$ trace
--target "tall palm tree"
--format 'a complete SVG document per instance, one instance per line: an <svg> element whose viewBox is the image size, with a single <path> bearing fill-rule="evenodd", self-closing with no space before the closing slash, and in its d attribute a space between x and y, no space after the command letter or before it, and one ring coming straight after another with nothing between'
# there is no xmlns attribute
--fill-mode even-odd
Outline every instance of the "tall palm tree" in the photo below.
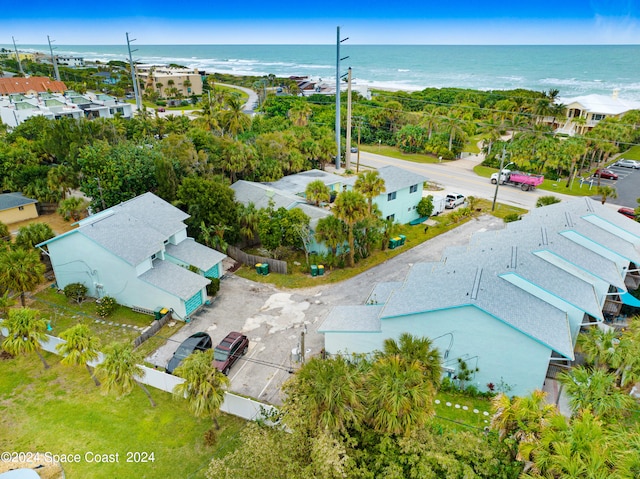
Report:
<svg viewBox="0 0 640 479"><path fill-rule="evenodd" d="M254 203L250 203L247 205L239 204L239 211L238 215L239 223L239 232L242 238L244 238L247 242L252 243L255 239L258 232L258 227L260 219L259 211L256 208Z"/></svg>
<svg viewBox="0 0 640 479"><path fill-rule="evenodd" d="M251 123L250 117L243 112L243 104L241 98L237 95L230 95L227 99L225 108L220 115L220 122L224 129L231 136L235 138L240 133L248 129Z"/></svg>
<svg viewBox="0 0 640 479"><path fill-rule="evenodd" d="M45 266L41 263L38 252L32 249L28 250L20 248L13 248L4 251L0 251L0 283L6 290L20 293L21 306L25 307L25 292L34 290L44 279Z"/></svg>
<svg viewBox="0 0 640 479"><path fill-rule="evenodd" d="M294 126L305 127L308 125L309 119L312 113L312 109L306 101L297 101L288 112L288 116Z"/></svg>
<svg viewBox="0 0 640 479"><path fill-rule="evenodd" d="M420 362L407 360L398 355L394 355L380 358L373 363L365 379L365 388L367 392L365 402L365 410L366 420L373 429L383 434L402 435L409 435L414 429L422 427L431 418L434 413L433 401L435 396L435 389L431 381L425 380L424 371Z"/></svg>
<svg viewBox="0 0 640 479"><path fill-rule="evenodd" d="M439 385L442 372L441 369L441 360L439 351L432 347L432 341L425 337L419 338L405 332L400 335L397 342L394 338L386 338L383 345L383 351L378 353L377 357L382 357L398 355L407 361L418 361L422 368L427 379L435 386Z"/></svg>
<svg viewBox="0 0 640 479"><path fill-rule="evenodd" d="M285 384L283 389L288 398L284 408L285 413L292 417L306 421L309 428L314 429L319 428L342 432L352 427L360 425L363 417L363 392L360 386L361 373L354 364L350 363L341 356L335 356L330 359L312 358Z"/></svg>
<svg viewBox="0 0 640 479"><path fill-rule="evenodd" d="M219 429L218 416L225 397L225 392L230 383L229 379L213 365L213 350L204 351L197 351L187 357L175 370L174 374L185 379L183 383L176 385L173 392L176 397L186 398L189 410L197 417L208 417L212 418L217 429Z"/></svg>
<svg viewBox="0 0 640 479"><path fill-rule="evenodd" d="M347 231L349 247L349 266L354 267L355 261L354 226L359 222L366 218L368 214L367 202L364 196L360 193L356 191L345 191L338 195L334 204L333 211L334 215L339 219L344 222L347 227Z"/></svg>
<svg viewBox="0 0 640 479"><path fill-rule="evenodd" d="M66 365L84 365L97 386L100 386L100 382L94 374L92 369L88 363L96 360L99 356L98 350L99 344L99 339L91 334L89 327L85 324L80 323L62 332L59 336L66 341L57 345L56 348L59 353L65 357L60 361Z"/></svg>
<svg viewBox="0 0 640 479"><path fill-rule="evenodd" d="M382 193L386 191L385 182L383 178L379 174L378 170L369 170L359 174L357 179L354 185L354 189L362 194L367 199L368 205L368 212L371 216L373 209L373 199Z"/></svg>
<svg viewBox="0 0 640 479"><path fill-rule="evenodd" d="M157 406L154 401L145 385L137 380L143 375L143 371L140 365L143 361L143 355L135 351L131 345L123 343L113 343L106 348L103 360L95 369L95 373L102 382L102 389L108 393L115 393L120 397L127 395L132 391L135 385L138 385L143 391L153 407Z"/></svg>
<svg viewBox="0 0 640 479"><path fill-rule="evenodd" d="M39 312L35 310L22 307L24 308L10 310L7 317L2 324L8 331L7 336L1 345L3 349L13 355L24 354L34 352L37 354L46 369L50 367L40 352L42 348L41 342L47 339L46 332L47 326L45 320L39 317Z"/></svg>
<svg viewBox="0 0 640 479"><path fill-rule="evenodd" d="M455 139L462 138L466 135L465 129L465 121L460 118L459 113L455 111L451 111L446 117L442 118L441 124L442 124L449 137L448 149L453 152L453 142Z"/></svg>

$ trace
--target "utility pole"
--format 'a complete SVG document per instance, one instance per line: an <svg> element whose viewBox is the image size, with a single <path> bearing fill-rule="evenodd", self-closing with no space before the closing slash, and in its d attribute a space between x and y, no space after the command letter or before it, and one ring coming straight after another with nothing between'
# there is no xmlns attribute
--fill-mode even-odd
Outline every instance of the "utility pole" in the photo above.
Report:
<svg viewBox="0 0 640 479"><path fill-rule="evenodd" d="M337 152L335 164L336 166L336 170L340 170L341 154L341 133L340 110L340 82L341 78L340 71L340 62L348 57L340 58L340 44L349 38L340 39L340 28L338 25L337 30L336 55L336 109L335 128Z"/></svg>
<svg viewBox="0 0 640 479"><path fill-rule="evenodd" d="M129 34L127 31L126 35L128 51L131 71L132 84L133 84L135 100L136 100L136 105L139 112L142 113L142 102L140 96L138 87L136 74L135 67L132 57L132 52L136 51L138 50L131 50L131 42L135 41L135 39L129 39Z"/></svg>
<svg viewBox="0 0 640 479"><path fill-rule="evenodd" d="M57 63L56 58L53 52L52 41L49 36L48 34L47 36L48 42L50 49L52 65L53 65L55 77L55 80L60 81L60 76Z"/></svg>
<svg viewBox="0 0 640 479"><path fill-rule="evenodd" d="M504 166L504 162L507 152L506 153L506 149L503 145L503 150L501 155L500 166L498 173L495 191L492 206L492 211L494 211L496 206L498 191L499 186L502 180L502 174Z"/></svg>
<svg viewBox="0 0 640 479"><path fill-rule="evenodd" d="M352 69L350 66L348 69L348 77L347 100L347 117L346 130L345 169L349 170L351 166L351 145L352 107L351 87L352 73Z"/></svg>
<svg viewBox="0 0 640 479"><path fill-rule="evenodd" d="M362 119L360 116L358 119L358 139L357 143L358 147L357 155L356 174L360 173L359 172L360 154L361 132L361 129Z"/></svg>
<svg viewBox="0 0 640 479"><path fill-rule="evenodd" d="M16 57L16 61L18 62L19 70L22 75L22 76L26 76L24 71L22 67L20 57L17 49L15 40L13 36L12 35L13 46L14 44L14 49Z"/></svg>

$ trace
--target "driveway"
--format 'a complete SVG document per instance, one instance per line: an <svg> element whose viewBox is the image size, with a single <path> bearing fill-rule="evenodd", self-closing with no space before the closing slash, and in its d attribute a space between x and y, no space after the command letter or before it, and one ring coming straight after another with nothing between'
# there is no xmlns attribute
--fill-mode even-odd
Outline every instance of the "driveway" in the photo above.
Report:
<svg viewBox="0 0 640 479"><path fill-rule="evenodd" d="M376 283L382 281L402 281L412 265L417 262L438 261L446 247L467 244L471 235L477 232L502 228L504 224L498 219L487 215L471 221L411 249L363 273L341 283L296 290L280 290L268 284L256 283L229 273L221 282L221 290L213 303L202 310L165 345L146 359L163 369L182 340L197 331L209 332L215 345L231 330L243 331L250 338L250 348L246 356L234 366L230 373L231 391L277 405L282 404L281 386L300 365L291 354L293 350L300 347L302 333L305 329L304 348L307 358L319 354L324 345L324 337L316 331L334 306L343 305L363 304Z"/></svg>

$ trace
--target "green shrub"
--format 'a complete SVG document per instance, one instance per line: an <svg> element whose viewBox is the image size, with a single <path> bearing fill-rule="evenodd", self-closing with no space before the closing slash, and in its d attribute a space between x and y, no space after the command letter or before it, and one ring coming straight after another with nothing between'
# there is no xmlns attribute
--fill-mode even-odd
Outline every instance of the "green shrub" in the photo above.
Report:
<svg viewBox="0 0 640 479"><path fill-rule="evenodd" d="M220 288L220 279L218 278L208 278L211 282L211 283L207 285L207 294L212 297L216 295L218 292Z"/></svg>
<svg viewBox="0 0 640 479"><path fill-rule="evenodd" d="M521 216L517 213L510 213L504 216L504 222L507 223L516 221L519 221L521 218Z"/></svg>
<svg viewBox="0 0 640 479"><path fill-rule="evenodd" d="M96 301L96 307L98 315L103 318L107 317L113 313L117 306L117 303L114 297L106 296Z"/></svg>
<svg viewBox="0 0 640 479"><path fill-rule="evenodd" d="M536 203L536 207L541 207L553 204L558 203L562 200L552 195L547 195L549 196L543 196L539 197Z"/></svg>
<svg viewBox="0 0 640 479"><path fill-rule="evenodd" d="M64 287L64 294L69 300L74 301L79 304L83 302L86 296L88 289L84 284L80 283L71 283Z"/></svg>

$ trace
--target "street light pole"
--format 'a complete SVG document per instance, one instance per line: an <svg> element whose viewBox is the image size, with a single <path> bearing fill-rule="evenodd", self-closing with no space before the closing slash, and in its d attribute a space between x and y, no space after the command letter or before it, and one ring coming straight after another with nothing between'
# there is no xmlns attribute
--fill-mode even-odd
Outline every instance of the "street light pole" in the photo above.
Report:
<svg viewBox="0 0 640 479"><path fill-rule="evenodd" d="M501 182L502 178L502 174L504 166L504 161L507 153L505 147L503 147L503 150L501 156L500 165L497 178L495 191L492 206L492 211L494 211L495 210L498 192L499 186Z"/></svg>

